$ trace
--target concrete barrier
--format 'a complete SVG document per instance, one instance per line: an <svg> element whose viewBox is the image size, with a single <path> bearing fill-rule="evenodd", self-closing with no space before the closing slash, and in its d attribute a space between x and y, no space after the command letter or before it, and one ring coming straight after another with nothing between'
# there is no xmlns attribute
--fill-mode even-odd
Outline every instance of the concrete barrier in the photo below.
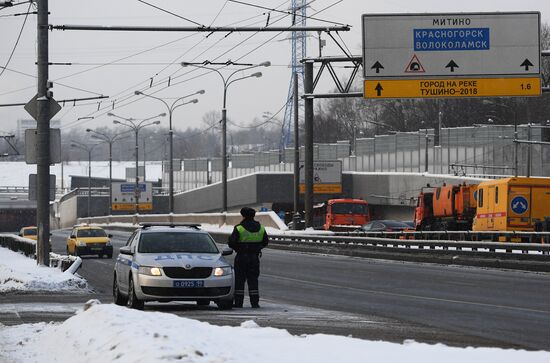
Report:
<svg viewBox="0 0 550 363"><path fill-rule="evenodd" d="M225 225L229 226L233 226L241 222L242 216L238 213L197 213L195 214L154 214L111 216L107 216L83 218L79 218L77 221L78 224L103 224L124 223L136 225L140 223L168 222L179 223L194 223L216 225L221 227ZM282 220L273 211L268 212L258 212L255 219L264 226L282 230L288 229Z"/></svg>

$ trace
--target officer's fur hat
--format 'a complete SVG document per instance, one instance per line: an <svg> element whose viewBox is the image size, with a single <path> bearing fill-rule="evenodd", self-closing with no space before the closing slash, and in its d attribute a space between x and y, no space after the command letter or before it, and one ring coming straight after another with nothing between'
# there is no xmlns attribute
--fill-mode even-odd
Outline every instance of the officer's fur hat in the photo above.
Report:
<svg viewBox="0 0 550 363"><path fill-rule="evenodd" d="M240 214L245 218L254 218L256 211L252 208L248 207L244 207L240 210Z"/></svg>

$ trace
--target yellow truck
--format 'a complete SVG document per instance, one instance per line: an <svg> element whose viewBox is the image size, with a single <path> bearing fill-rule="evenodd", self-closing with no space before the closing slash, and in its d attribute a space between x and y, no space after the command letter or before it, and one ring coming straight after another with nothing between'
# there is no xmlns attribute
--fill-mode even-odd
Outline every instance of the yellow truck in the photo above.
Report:
<svg viewBox="0 0 550 363"><path fill-rule="evenodd" d="M550 178L518 177L514 177L482 182L478 186L476 195L477 209L473 224L473 231L538 231L545 228L550 224Z"/></svg>

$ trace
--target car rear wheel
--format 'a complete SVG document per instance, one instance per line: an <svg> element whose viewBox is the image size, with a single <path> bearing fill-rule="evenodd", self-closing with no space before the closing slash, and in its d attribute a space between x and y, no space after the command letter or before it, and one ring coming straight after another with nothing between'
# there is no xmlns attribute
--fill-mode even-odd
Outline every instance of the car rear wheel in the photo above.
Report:
<svg viewBox="0 0 550 363"><path fill-rule="evenodd" d="M128 298L128 302L127 306L131 308L139 310L143 310L144 306L144 302L138 299L135 294L135 289L133 281L134 280L130 277L129 285Z"/></svg>
<svg viewBox="0 0 550 363"><path fill-rule="evenodd" d="M128 301L127 297L126 297L120 292L117 280L117 277L115 273L113 283L113 293L114 303L117 305L124 306L126 305Z"/></svg>

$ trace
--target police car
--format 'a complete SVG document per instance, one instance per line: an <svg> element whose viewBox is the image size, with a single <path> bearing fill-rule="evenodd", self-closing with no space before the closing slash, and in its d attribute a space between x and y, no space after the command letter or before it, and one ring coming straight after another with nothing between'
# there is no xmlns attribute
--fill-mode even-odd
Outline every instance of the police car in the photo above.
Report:
<svg viewBox="0 0 550 363"><path fill-rule="evenodd" d="M159 301L163 302L177 300L196 301L198 305L207 305L213 300L220 309L231 309L234 291L234 277L233 268L224 256L232 254L232 249L227 248L220 252L213 239L207 232L200 229L198 224L169 224L156 223L152 224L144 224L132 234L125 246L120 248L114 271L113 288L114 303L142 310L145 301Z"/></svg>

